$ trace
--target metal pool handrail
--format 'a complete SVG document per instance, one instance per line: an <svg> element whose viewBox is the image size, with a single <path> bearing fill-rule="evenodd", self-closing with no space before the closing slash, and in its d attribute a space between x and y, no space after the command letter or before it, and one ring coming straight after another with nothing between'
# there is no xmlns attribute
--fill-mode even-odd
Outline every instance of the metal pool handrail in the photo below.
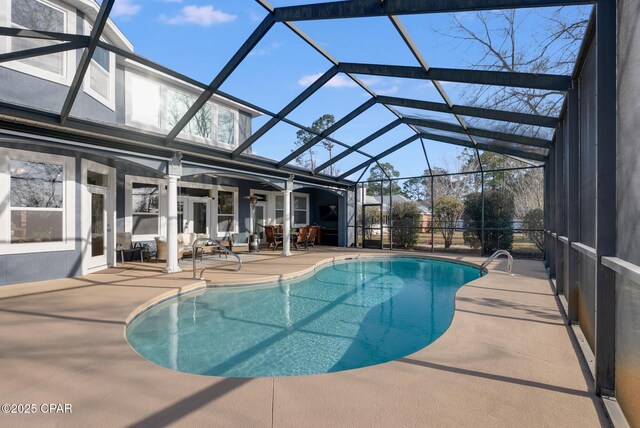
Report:
<svg viewBox="0 0 640 428"><path fill-rule="evenodd" d="M480 276L482 276L485 268L498 257L502 255L506 255L508 259L508 270L511 275L512 271L513 259L511 255L508 251L504 250L498 250L495 252L488 258L483 263L480 268Z"/></svg>
<svg viewBox="0 0 640 428"><path fill-rule="evenodd" d="M214 239L206 238L197 238L192 245L193 271L193 279L202 280L202 276L204 272L208 267L202 268L199 275L196 275L197 261L197 248L201 248L205 245L198 245L204 242L212 242L216 246L227 253L233 256L237 259L239 263L238 267L236 271L240 271L243 264L241 259L239 255L220 243L220 242Z"/></svg>

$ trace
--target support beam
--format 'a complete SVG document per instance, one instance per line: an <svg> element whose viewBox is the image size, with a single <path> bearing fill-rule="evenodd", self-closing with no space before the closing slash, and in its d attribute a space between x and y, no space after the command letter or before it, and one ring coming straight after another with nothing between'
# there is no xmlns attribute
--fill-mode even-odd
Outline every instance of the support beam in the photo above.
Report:
<svg viewBox="0 0 640 428"><path fill-rule="evenodd" d="M0 54L0 63L45 55L86 47L87 44L83 41L75 41L73 42L69 42L33 48Z"/></svg>
<svg viewBox="0 0 640 428"><path fill-rule="evenodd" d="M564 170L565 170L565 196L564 204L566 228L566 234L568 241L565 252L567 273L565 286L568 309L567 317L570 322L578 322L579 288L579 252L570 244L580 241L580 229L579 225L580 213L580 204L579 197L580 193L579 172L580 153L579 140L579 119L578 88L572 88L567 95L567 115L566 125L568 129L568 139L566 147Z"/></svg>
<svg viewBox="0 0 640 428"><path fill-rule="evenodd" d="M167 252L166 265L162 272L171 274L181 272L178 262L178 214L177 209L178 199L177 182L180 177L176 175L166 175L167 185Z"/></svg>
<svg viewBox="0 0 640 428"><path fill-rule="evenodd" d="M437 0L394 0L390 1L370 0L360 0L356 1L341 1L275 8L274 13L277 22L292 21L318 20L399 15L473 11L544 7L571 5L592 4L594 1L580 0L449 0L445 1Z"/></svg>
<svg viewBox="0 0 640 428"><path fill-rule="evenodd" d="M423 138L444 143L466 147L479 149L485 151L489 151L502 154L543 162L547 161L547 156L542 155L505 147L497 146L480 142L475 146L469 141L456 138L423 132L420 134Z"/></svg>
<svg viewBox="0 0 640 428"><path fill-rule="evenodd" d="M157 71L192 85L203 90L207 89L208 85L198 81L180 73L163 66L140 55L122 49L101 41L98 46L115 54L131 60ZM218 89L215 94L232 101L246 106L268 116L276 118L278 114L257 105L222 91ZM320 134L307 127L287 118L280 118L281 121L300 129L304 130L313 134L317 135ZM326 139L334 143L343 147L349 147L348 145L333 138L327 137ZM358 152L366 157L371 157L368 153Z"/></svg>
<svg viewBox="0 0 640 428"><path fill-rule="evenodd" d="M596 292L595 349L595 390L600 395L613 396L615 392L616 322L616 273L602 264L602 257L616 256L617 193L616 182L616 104L616 56L617 52L616 39L617 22L616 17L616 1L598 1L596 8L596 41L595 45L597 61L596 112L597 133L596 164Z"/></svg>
<svg viewBox="0 0 640 428"><path fill-rule="evenodd" d="M571 77L562 75L539 74L478 70L431 68L427 71L420 67L391 65L351 63L339 63L339 72L370 75L427 80L434 80L485 85L492 85L527 88L554 91L567 91L571 84Z"/></svg>
<svg viewBox="0 0 640 428"><path fill-rule="evenodd" d="M285 117L322 87L337 74L337 67L333 66L280 111L276 116L271 119L236 148L231 154L231 158L235 159L247 149L259 138L271 129L281 121L281 118Z"/></svg>
<svg viewBox="0 0 640 428"><path fill-rule="evenodd" d="M523 145L548 149L551 148L551 142L547 140L539 138L525 136L469 127L465 130L461 126L445 122L428 119L403 117L402 123L423 127L464 134L467 133L471 135L493 139L495 140L511 142Z"/></svg>
<svg viewBox="0 0 640 428"><path fill-rule="evenodd" d="M414 135L410 137L395 145L381 153L375 156L370 160L364 162L339 176L336 180L338 181L342 180L353 173L371 164L371 163L376 162L383 158L400 149L411 143L419 138L419 135Z"/></svg>
<svg viewBox="0 0 640 428"><path fill-rule="evenodd" d="M165 144L169 144L184 128L238 66L251 51L267 33L275 23L273 16L268 14L223 68L212 81L207 88L196 100L174 127L167 135L165 140Z"/></svg>
<svg viewBox="0 0 640 428"><path fill-rule="evenodd" d="M279 168L293 160L336 131L359 115L373 106L376 102L375 98L371 98L341 119L309 141L301 146L279 162L276 166Z"/></svg>
<svg viewBox="0 0 640 428"><path fill-rule="evenodd" d="M313 172L313 174L317 174L352 153L374 140L393 129L402 123L401 119L397 119L370 135L366 137L362 140L352 146L316 168ZM373 162L375 158L371 158L371 162Z"/></svg>
<svg viewBox="0 0 640 428"><path fill-rule="evenodd" d="M86 45L88 45L90 38L89 36L73 34L45 31L33 30L20 28L6 27L0 27L0 36L41 39L46 40L52 40L74 42L82 42Z"/></svg>
<svg viewBox="0 0 640 428"><path fill-rule="evenodd" d="M174 142L168 146L163 145L164 138L144 131L72 117L68 119L64 126L59 125L58 114L29 107L21 106L0 101L0 129L51 138L62 139L66 141L80 141L98 149L99 148L130 151L163 157L171 156L174 151L181 151L189 161L204 162L211 165L228 166L273 177L285 177L290 173L315 183L336 185L335 178L321 174L313 175L310 171L294 167L284 167L276 172L275 162L251 156L242 156L236 160L230 160L228 151L211 146ZM348 180L344 185L352 185Z"/></svg>
<svg viewBox="0 0 640 428"><path fill-rule="evenodd" d="M554 117L490 109L486 108L456 105L450 107L446 104L427 101L385 96L378 96L377 101L382 104L431 111L454 114L473 117L524 124L549 128L555 128L559 120Z"/></svg>
<svg viewBox="0 0 640 428"><path fill-rule="evenodd" d="M102 33L106 25L115 0L104 0L97 15L89 37L89 42L87 46L84 50L77 67L76 71L60 113L59 123L63 125L68 118L92 58L96 49Z"/></svg>
<svg viewBox="0 0 640 428"><path fill-rule="evenodd" d="M292 256L290 249L291 245L291 196L293 188L293 181L291 177L287 180L285 188L283 192L283 199L284 204L283 209L283 247L282 256Z"/></svg>

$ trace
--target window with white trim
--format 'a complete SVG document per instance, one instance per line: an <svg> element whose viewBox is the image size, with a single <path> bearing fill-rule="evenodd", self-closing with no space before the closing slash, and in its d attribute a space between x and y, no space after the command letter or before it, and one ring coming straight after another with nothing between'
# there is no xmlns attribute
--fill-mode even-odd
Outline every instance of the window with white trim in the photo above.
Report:
<svg viewBox="0 0 640 428"><path fill-rule="evenodd" d="M10 181L11 243L47 242L52 241L63 241L64 224L63 183L64 165L55 163L44 163L11 159L9 163Z"/></svg>
<svg viewBox="0 0 640 428"><path fill-rule="evenodd" d="M282 195L276 195L275 200L275 215L276 221L275 219L276 224L283 224L284 222L284 196Z"/></svg>
<svg viewBox="0 0 640 428"><path fill-rule="evenodd" d="M161 84L135 74L127 72L125 81L126 99L126 121L127 125L141 125L144 127L160 128Z"/></svg>
<svg viewBox="0 0 640 428"><path fill-rule="evenodd" d="M104 104L111 109L115 111L115 54L112 53L98 46L95 50L86 73L83 83L84 91L95 99ZM85 34L89 36L93 27L85 21Z"/></svg>
<svg viewBox="0 0 640 428"><path fill-rule="evenodd" d="M236 133L237 113L230 109L221 106L217 106L217 139L218 143L229 145L236 147Z"/></svg>
<svg viewBox="0 0 640 428"><path fill-rule="evenodd" d="M132 182L131 201L132 229L132 235L159 235L159 222L160 210L159 203L160 199L159 194L159 185L155 184L140 183Z"/></svg>
<svg viewBox="0 0 640 428"><path fill-rule="evenodd" d="M0 149L0 198L6 202L7 209L0 211L0 252L5 254L68 250L75 249L75 192L75 162L74 158L10 149Z"/></svg>
<svg viewBox="0 0 640 428"><path fill-rule="evenodd" d="M220 188L217 193L217 233L222 236L227 236L228 234L237 232L236 228L238 209L237 205L238 203L238 193L237 189L224 188Z"/></svg>
<svg viewBox="0 0 640 428"><path fill-rule="evenodd" d="M308 213L308 203L309 199L308 195L304 194L293 194L293 211L294 227L297 227L307 225L309 220Z"/></svg>
<svg viewBox="0 0 640 428"><path fill-rule="evenodd" d="M45 0L7 0L6 21L0 23L15 28L66 33L74 33L75 13L65 8L57 2ZM60 83L69 84L70 78L68 71L75 61L75 50L68 51L39 56L3 63L2 66L15 69L42 78ZM16 37L8 37L3 49L7 52L12 52L64 43L57 41Z"/></svg>
<svg viewBox="0 0 640 428"><path fill-rule="evenodd" d="M196 97L173 89L165 88L165 102L167 119L166 120L166 129L170 130L176 125L195 101ZM212 136L212 103L206 103L180 132L205 139L210 140Z"/></svg>

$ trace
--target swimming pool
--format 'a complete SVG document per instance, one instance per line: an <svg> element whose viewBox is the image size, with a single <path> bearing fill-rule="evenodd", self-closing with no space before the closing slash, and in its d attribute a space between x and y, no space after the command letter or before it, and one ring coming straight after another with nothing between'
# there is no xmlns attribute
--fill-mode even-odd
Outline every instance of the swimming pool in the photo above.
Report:
<svg viewBox="0 0 640 428"><path fill-rule="evenodd" d="M161 366L189 373L233 377L287 376L333 372L384 363L418 351L434 341L446 331L453 317L455 292L464 284L479 277L478 268L455 263L423 258L389 257L382 259L367 258L335 262L318 268L312 276L269 286L254 286L211 289L168 300L143 312L128 325L126 332L128 341L140 355Z"/></svg>

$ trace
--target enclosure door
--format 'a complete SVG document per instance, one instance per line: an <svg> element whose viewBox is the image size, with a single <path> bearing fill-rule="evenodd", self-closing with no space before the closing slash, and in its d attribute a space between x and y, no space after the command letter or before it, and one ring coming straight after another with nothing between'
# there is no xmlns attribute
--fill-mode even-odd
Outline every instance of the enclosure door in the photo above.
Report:
<svg viewBox="0 0 640 428"><path fill-rule="evenodd" d="M363 209L362 229L363 239L363 248L372 248L381 249L383 244L382 210L382 206L378 204L372 205L363 204Z"/></svg>

